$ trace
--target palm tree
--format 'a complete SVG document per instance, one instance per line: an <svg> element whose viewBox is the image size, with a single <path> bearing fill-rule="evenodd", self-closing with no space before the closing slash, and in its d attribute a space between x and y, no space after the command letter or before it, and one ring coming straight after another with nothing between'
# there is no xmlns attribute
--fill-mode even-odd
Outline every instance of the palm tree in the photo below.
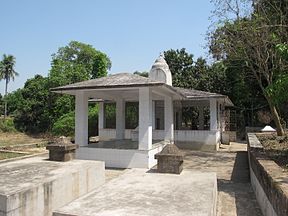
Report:
<svg viewBox="0 0 288 216"><path fill-rule="evenodd" d="M11 55L8 55L4 54L3 57L2 61L0 63L0 80L3 79L4 79L6 83L5 84L5 98L7 95L8 84L11 79L14 81L15 76L18 76L18 74L14 69L16 61L15 62L15 57ZM8 101L4 100L5 102L4 115L4 119L6 118L7 114L7 102Z"/></svg>

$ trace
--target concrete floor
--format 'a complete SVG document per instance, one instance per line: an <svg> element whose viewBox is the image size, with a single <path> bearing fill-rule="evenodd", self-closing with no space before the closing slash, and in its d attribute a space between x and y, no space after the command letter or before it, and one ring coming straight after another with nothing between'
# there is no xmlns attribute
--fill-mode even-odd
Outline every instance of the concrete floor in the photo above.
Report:
<svg viewBox="0 0 288 216"><path fill-rule="evenodd" d="M262 214L251 186L250 182L247 153L247 145L244 143L240 143L232 142L231 145L221 145L218 152L205 152L186 150L183 151L185 155L184 166L184 170L193 170L209 172L217 172L218 189L218 193L217 216L262 216ZM126 172L128 170L110 169L106 169L106 180L110 180L119 176Z"/></svg>
<svg viewBox="0 0 288 216"><path fill-rule="evenodd" d="M216 173L205 173L185 170L180 175L155 173L144 169L131 169L120 176L102 186L90 193L53 212L53 216L75 215L76 216L106 216L110 215L127 216L157 216L161 215L172 216L185 216L189 215L196 216L211 216L216 214L217 180Z"/></svg>
<svg viewBox="0 0 288 216"><path fill-rule="evenodd" d="M251 186L250 182L248 161L247 152L247 145L244 143L235 143L235 142L230 145L221 145L219 151L215 153L191 151L187 150L184 151L185 155L184 166L184 170L196 170L206 172L217 172L218 190L218 195L217 216L262 216L262 214Z"/></svg>

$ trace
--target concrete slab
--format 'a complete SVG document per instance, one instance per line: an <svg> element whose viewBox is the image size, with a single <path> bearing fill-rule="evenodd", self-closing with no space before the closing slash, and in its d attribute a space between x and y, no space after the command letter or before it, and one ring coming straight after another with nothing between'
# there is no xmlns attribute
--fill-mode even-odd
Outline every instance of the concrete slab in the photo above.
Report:
<svg viewBox="0 0 288 216"><path fill-rule="evenodd" d="M97 161L89 161L75 160L67 162L60 162L48 161L46 157L36 157L0 164L0 216L5 215L9 216L24 215L34 216L45 215L51 215L53 210L54 210L89 192L105 182L104 163Z"/></svg>
<svg viewBox="0 0 288 216"><path fill-rule="evenodd" d="M122 175L90 193L72 202L58 210L54 211L53 216L66 216L70 215L77 216L109 216L113 215L122 216L140 216L138 215L155 216L163 215L170 216L185 216L189 215L200 216L209 216L216 215L217 182L215 173L204 173L187 171L183 171L180 175L170 174L148 173L143 169L133 169L126 172Z"/></svg>

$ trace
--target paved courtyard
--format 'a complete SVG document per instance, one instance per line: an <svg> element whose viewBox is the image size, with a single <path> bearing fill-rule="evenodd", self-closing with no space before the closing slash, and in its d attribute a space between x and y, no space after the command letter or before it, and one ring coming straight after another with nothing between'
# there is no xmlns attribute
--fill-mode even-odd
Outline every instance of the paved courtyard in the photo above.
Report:
<svg viewBox="0 0 288 216"><path fill-rule="evenodd" d="M54 216L74 215L104 216L116 215L121 216L137 216L135 215L156 216L162 215L171 216L185 216L189 215L198 216L206 216L215 215L216 211L217 182L216 173L207 173L184 170L181 175L154 173L143 169L138 169L134 168L127 171L122 175L110 181L88 194L76 200L61 208L54 211Z"/></svg>
<svg viewBox="0 0 288 216"><path fill-rule="evenodd" d="M185 150L183 151L185 155L184 166L184 170L194 170L208 172L217 172L218 188L218 195L217 216L262 216L262 215L257 202L249 180L249 172L247 154L247 145L242 143L231 143L230 147L226 145L221 145L220 151L216 153ZM106 177L107 181L117 177L128 170L112 169L106 169Z"/></svg>

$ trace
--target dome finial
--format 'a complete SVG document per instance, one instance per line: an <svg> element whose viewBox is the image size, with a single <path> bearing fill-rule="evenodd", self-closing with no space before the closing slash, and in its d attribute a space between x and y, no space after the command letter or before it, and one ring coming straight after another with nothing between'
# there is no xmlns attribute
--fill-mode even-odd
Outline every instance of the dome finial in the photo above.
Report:
<svg viewBox="0 0 288 216"><path fill-rule="evenodd" d="M168 65L166 61L165 60L163 52L160 52L160 54L158 58L156 60L152 66L152 67L149 73L149 78L151 78L151 79L163 82L171 86L172 84L172 75Z"/></svg>

